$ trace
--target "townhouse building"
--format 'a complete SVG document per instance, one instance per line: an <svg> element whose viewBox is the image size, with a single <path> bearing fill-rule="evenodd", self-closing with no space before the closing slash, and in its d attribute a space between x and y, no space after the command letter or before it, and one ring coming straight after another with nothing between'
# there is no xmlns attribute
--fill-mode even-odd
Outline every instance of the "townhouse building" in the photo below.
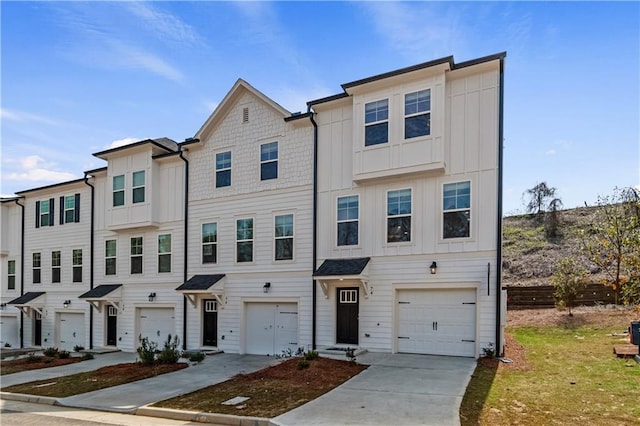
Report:
<svg viewBox="0 0 640 426"><path fill-rule="evenodd" d="M0 203L2 230L0 251L2 283L1 340L24 347L73 346L134 351L144 337L161 345L169 335L178 336L184 349L272 355L303 349L355 349L478 357L491 344L501 353L506 301L500 282L503 64L505 53L459 63L448 57L344 84L340 94L308 102L308 112L292 114L243 80L238 80L195 135L179 143L166 138L152 139L95 153L107 166L86 172L83 179L26 191Z"/></svg>

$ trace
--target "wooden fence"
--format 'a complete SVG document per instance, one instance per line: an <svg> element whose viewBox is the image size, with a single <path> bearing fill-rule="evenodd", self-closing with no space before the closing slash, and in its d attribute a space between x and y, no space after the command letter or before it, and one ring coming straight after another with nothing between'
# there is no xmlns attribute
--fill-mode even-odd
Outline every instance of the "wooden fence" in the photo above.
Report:
<svg viewBox="0 0 640 426"><path fill-rule="evenodd" d="M555 306L554 295L555 286L536 286L532 287L505 287L507 291L507 309L524 309L549 308ZM581 292L574 306L591 306L601 304L610 304L615 303L615 296L614 292L610 287L599 284L588 284L586 288Z"/></svg>

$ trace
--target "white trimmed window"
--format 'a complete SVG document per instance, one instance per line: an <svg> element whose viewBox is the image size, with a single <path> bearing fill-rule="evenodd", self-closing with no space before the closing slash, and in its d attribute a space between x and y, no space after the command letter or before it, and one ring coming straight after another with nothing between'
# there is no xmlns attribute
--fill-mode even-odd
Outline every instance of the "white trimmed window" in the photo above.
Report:
<svg viewBox="0 0 640 426"><path fill-rule="evenodd" d="M359 237L359 198L358 194L353 196L339 197L337 200L337 245L341 246L358 245Z"/></svg>
<svg viewBox="0 0 640 426"><path fill-rule="evenodd" d="M407 139L429 135L430 133L430 113L431 109L430 100L430 89L419 91L405 94L404 113L404 138Z"/></svg>
<svg viewBox="0 0 640 426"><path fill-rule="evenodd" d="M217 263L217 223L213 222L214 223L208 223L202 224L202 263Z"/></svg>
<svg viewBox="0 0 640 426"><path fill-rule="evenodd" d="M443 239L456 238L464 238L470 236L470 224L471 200L470 181L463 182L444 184L443 189Z"/></svg>
<svg viewBox="0 0 640 426"><path fill-rule="evenodd" d="M412 200L411 189L404 189L400 190L390 191L387 194L387 242L391 243L400 242L406 242L411 241Z"/></svg>
<svg viewBox="0 0 640 426"><path fill-rule="evenodd" d="M236 222L236 262L240 263L245 262L253 262L253 243L254 239L253 230L253 218L237 219Z"/></svg>
<svg viewBox="0 0 640 426"><path fill-rule="evenodd" d="M387 99L376 101L365 104L365 146L368 146L380 144L388 142L388 129L389 103Z"/></svg>
<svg viewBox="0 0 640 426"><path fill-rule="evenodd" d="M158 272L160 273L171 272L171 253L172 249L171 244L171 234L163 234L158 236Z"/></svg>
<svg viewBox="0 0 640 426"><path fill-rule="evenodd" d="M39 201L36 202L36 228L50 226L54 226L54 200L52 197L51 199Z"/></svg>
<svg viewBox="0 0 640 426"><path fill-rule="evenodd" d="M41 253L32 253L32 267L33 283L36 284L40 284L41 282Z"/></svg>
<svg viewBox="0 0 640 426"><path fill-rule="evenodd" d="M113 190L113 207L121 206L125 204L125 175L119 175L117 176L113 176L112 182Z"/></svg>
<svg viewBox="0 0 640 426"><path fill-rule="evenodd" d="M8 290L15 290L16 288L16 268L15 270L16 265L15 260L9 260L8 263L7 267L8 275Z"/></svg>
<svg viewBox="0 0 640 426"><path fill-rule="evenodd" d="M231 186L231 177L232 157L231 150L226 152L218 153L216 155L216 188Z"/></svg>
<svg viewBox="0 0 640 426"><path fill-rule="evenodd" d="M294 240L294 219L293 214L287 214L285 215L279 215L275 216L275 227L274 231L275 241L275 260L293 260Z"/></svg>
<svg viewBox="0 0 640 426"><path fill-rule="evenodd" d="M260 148L261 150L261 180L277 179L278 175L278 142L272 142L270 143L262 144Z"/></svg>
<svg viewBox="0 0 640 426"><path fill-rule="evenodd" d="M61 251L52 251L51 257L52 275L52 283L61 283Z"/></svg>
<svg viewBox="0 0 640 426"><path fill-rule="evenodd" d="M143 237L132 237L130 241L130 274L142 274L143 270Z"/></svg>
<svg viewBox="0 0 640 426"><path fill-rule="evenodd" d="M105 243L105 275L115 275L117 271L117 244L116 240L106 240Z"/></svg>
<svg viewBox="0 0 640 426"><path fill-rule="evenodd" d="M141 203L145 201L145 171L136 171L138 172L133 172L132 177L132 201L135 205L135 203Z"/></svg>
<svg viewBox="0 0 640 426"><path fill-rule="evenodd" d="M82 269L83 260L82 249L72 249L72 260L73 264L72 275L72 282L77 283L82 282L83 278L83 267Z"/></svg>
<svg viewBox="0 0 640 426"><path fill-rule="evenodd" d="M60 224L68 223L79 222L79 206L80 194L76 194L74 195L61 197L60 201L63 206L63 211L60 218Z"/></svg>

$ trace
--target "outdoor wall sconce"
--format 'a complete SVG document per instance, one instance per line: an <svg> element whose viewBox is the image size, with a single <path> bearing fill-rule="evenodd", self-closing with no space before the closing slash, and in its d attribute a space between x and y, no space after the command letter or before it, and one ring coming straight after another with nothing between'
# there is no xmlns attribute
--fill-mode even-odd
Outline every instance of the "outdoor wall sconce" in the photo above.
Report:
<svg viewBox="0 0 640 426"><path fill-rule="evenodd" d="M71 300L65 300L63 303L63 308L68 308L71 303Z"/></svg>
<svg viewBox="0 0 640 426"><path fill-rule="evenodd" d="M437 265L435 261L433 261L430 266L430 273L432 274L436 274L437 266Z"/></svg>
<svg viewBox="0 0 640 426"><path fill-rule="evenodd" d="M0 306L0 310L4 310L6 308L7 304L8 303L1 303Z"/></svg>
<svg viewBox="0 0 640 426"><path fill-rule="evenodd" d="M153 300L156 298L156 294L157 293L153 292L149 294L148 298L149 302L155 301Z"/></svg>
<svg viewBox="0 0 640 426"><path fill-rule="evenodd" d="M271 283L270 282L266 282L263 287L263 291L264 293L268 293L270 289L271 285Z"/></svg>

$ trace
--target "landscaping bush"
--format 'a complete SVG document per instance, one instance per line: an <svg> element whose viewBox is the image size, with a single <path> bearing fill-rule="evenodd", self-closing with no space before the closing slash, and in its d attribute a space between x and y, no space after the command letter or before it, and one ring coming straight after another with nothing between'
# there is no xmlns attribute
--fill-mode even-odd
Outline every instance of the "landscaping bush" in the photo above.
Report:
<svg viewBox="0 0 640 426"><path fill-rule="evenodd" d="M319 358L319 354L317 351L313 350L308 350L304 355L305 360L310 361L315 360Z"/></svg>
<svg viewBox="0 0 640 426"><path fill-rule="evenodd" d="M79 345L75 345L73 349L75 353L76 352L79 352L85 349L84 346Z"/></svg>
<svg viewBox="0 0 640 426"><path fill-rule="evenodd" d="M43 354L48 357L52 357L56 355L58 352L58 348L54 347L48 347L50 348L46 348L43 350Z"/></svg>
<svg viewBox="0 0 640 426"><path fill-rule="evenodd" d="M206 356L204 352L193 352L189 354L189 361L192 362L198 363L203 361L204 360Z"/></svg>
<svg viewBox="0 0 640 426"><path fill-rule="evenodd" d="M157 343L149 340L147 337L142 338L140 335L139 338L140 345L137 349L139 360L142 364L149 365L153 364L155 361L155 357L157 350Z"/></svg>
<svg viewBox="0 0 640 426"><path fill-rule="evenodd" d="M298 361L297 368L300 370L307 368L310 366L310 362L309 361L305 359L302 359Z"/></svg>
<svg viewBox="0 0 640 426"><path fill-rule="evenodd" d="M44 364L48 364L54 361L54 358L47 357L42 360L42 361Z"/></svg>
<svg viewBox="0 0 640 426"><path fill-rule="evenodd" d="M58 357L61 359L65 359L70 357L70 352L65 350L62 350L58 352Z"/></svg>
<svg viewBox="0 0 640 426"><path fill-rule="evenodd" d="M35 362L39 361L39 358L36 354L32 352L27 355L27 362L31 363L35 363Z"/></svg>
<svg viewBox="0 0 640 426"><path fill-rule="evenodd" d="M164 343L163 349L158 353L157 358L158 362L165 364L173 364L177 363L182 354L178 348L180 340L177 335L172 339L170 333L167 339Z"/></svg>
<svg viewBox="0 0 640 426"><path fill-rule="evenodd" d="M82 359L85 360L89 360L94 359L94 354L92 353L87 353L89 352L82 354Z"/></svg>
<svg viewBox="0 0 640 426"><path fill-rule="evenodd" d="M7 341L4 345L5 348L10 348L11 346L12 345L8 342Z"/></svg>

